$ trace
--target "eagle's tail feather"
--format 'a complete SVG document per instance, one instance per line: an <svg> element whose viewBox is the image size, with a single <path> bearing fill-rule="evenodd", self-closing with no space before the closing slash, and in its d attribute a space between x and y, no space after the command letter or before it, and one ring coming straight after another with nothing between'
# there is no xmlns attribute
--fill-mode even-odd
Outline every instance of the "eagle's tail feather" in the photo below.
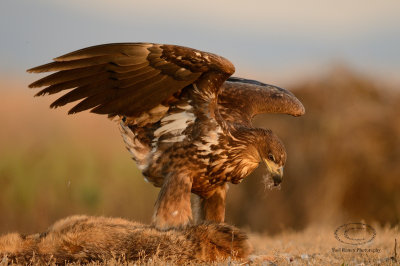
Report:
<svg viewBox="0 0 400 266"><path fill-rule="evenodd" d="M133 131L122 119L119 124L119 128L125 144L127 149L131 154L137 165L140 170L142 170L146 168L148 164L148 156L151 151L151 147L150 143L147 143L140 138L140 132ZM138 128L138 130L143 130L142 128Z"/></svg>

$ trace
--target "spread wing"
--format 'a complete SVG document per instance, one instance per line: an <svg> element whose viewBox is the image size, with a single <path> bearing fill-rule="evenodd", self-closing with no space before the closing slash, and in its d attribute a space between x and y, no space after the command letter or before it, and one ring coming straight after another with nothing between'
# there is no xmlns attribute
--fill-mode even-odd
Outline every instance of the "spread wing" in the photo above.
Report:
<svg viewBox="0 0 400 266"><path fill-rule="evenodd" d="M253 117L258 114L265 113L278 113L287 114L295 116L300 116L305 113L305 109L301 102L289 91L278 87L251 80L241 78L231 77L224 83L222 92L219 94L218 101L220 113L224 119L233 122L237 122L250 125Z"/></svg>
<svg viewBox="0 0 400 266"><path fill-rule="evenodd" d="M234 71L233 65L227 60L217 55L180 46L146 43L119 43L100 45L86 48L55 58L53 62L27 70L36 73L58 71L33 83L29 87L33 88L47 86L35 95L39 96L56 93L66 90L71 90L51 104L53 108L58 107L78 100L82 100L72 108L69 113L75 113L90 109L93 113L115 115L122 115L135 117L165 101L172 95L187 86L194 83L205 84L204 79L211 80L214 89L218 89L222 84ZM200 90L205 88L200 86Z"/></svg>

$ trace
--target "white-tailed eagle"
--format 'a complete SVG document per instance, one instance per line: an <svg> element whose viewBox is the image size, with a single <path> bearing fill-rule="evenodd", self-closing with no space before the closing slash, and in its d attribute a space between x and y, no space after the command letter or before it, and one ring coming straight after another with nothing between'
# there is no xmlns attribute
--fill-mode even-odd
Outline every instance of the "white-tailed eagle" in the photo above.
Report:
<svg viewBox="0 0 400 266"><path fill-rule="evenodd" d="M161 189L155 207L153 222L158 228L176 227L187 224L192 218L190 199L191 192L200 196L200 213L204 219L223 223L225 214L225 201L228 182L236 184L251 173L261 162L265 163L275 185L281 183L286 157L285 147L270 129L254 128L251 121L254 116L261 113L283 113L300 117L305 111L303 105L292 93L284 89L251 80L231 77L235 70L233 64L225 58L214 54L180 46L148 43L115 43L95 46L83 49L55 58L53 62L27 70L36 73L57 71L31 84L30 88L47 87L35 94L39 96L70 90L50 105L54 108L80 100L68 113L72 114L86 110L99 114L103 114L120 119L119 126L126 145L146 179Z"/></svg>

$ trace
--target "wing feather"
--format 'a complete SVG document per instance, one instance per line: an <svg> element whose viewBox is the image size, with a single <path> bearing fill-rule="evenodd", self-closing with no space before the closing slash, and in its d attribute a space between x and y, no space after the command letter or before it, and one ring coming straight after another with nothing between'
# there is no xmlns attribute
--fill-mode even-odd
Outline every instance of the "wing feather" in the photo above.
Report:
<svg viewBox="0 0 400 266"><path fill-rule="evenodd" d="M82 100L68 113L74 113L90 109L94 112L103 114L135 116L158 105L172 95L190 84L201 81L206 75L208 80L213 75L221 78L210 79L214 81L214 87L218 88L234 71L233 65L227 60L219 56L189 48L172 45L165 45L146 43L119 43L100 45L86 48L55 58L53 62L29 69L28 72L39 73L54 71L58 71L31 84L32 88L47 86L36 94L38 96L57 93L66 90L73 89L52 103L51 107L63 106L71 102Z"/></svg>
<svg viewBox="0 0 400 266"><path fill-rule="evenodd" d="M56 58L55 57L54 61L68 61L89 58L98 56L111 55L109 54L116 55L137 56L144 57L148 55L148 49L139 49L142 48L150 48L154 45L150 43L116 43L114 44L107 44L99 45L81 49L64 55Z"/></svg>
<svg viewBox="0 0 400 266"><path fill-rule="evenodd" d="M83 86L78 87L75 89L70 91L61 97L59 98L50 105L51 108L56 108L81 99L96 94L97 91L98 93L98 89L97 85L100 85L99 80L98 82Z"/></svg>
<svg viewBox="0 0 400 266"><path fill-rule="evenodd" d="M38 92L35 96L40 96L44 95L49 94L49 95L57 93L63 90L74 88L80 86L89 84L100 80L105 81L107 81L107 77L104 75L92 75L92 76L80 78L63 82L53 84L44 89Z"/></svg>
<svg viewBox="0 0 400 266"><path fill-rule="evenodd" d="M106 55L104 56L99 56L88 58L79 59L70 61L57 61L53 62L37 67L28 70L28 72L34 73L38 73L54 71L68 70L73 69L93 66L97 66L101 64L109 64L117 66L128 66L140 64L146 62L146 56L140 57L136 56L132 57L123 55Z"/></svg>
<svg viewBox="0 0 400 266"><path fill-rule="evenodd" d="M146 102L151 100L154 95L146 93L142 89L142 93L135 94L125 93L123 96L124 100L114 99L110 99L109 101L102 104L91 111L99 114L117 114L117 110L122 109L127 110L128 113L138 104L142 104ZM144 86L144 89L151 87L153 94L160 94L160 97L167 98L168 91L164 89L169 83L164 81L169 78L166 76L164 76L152 83L150 83Z"/></svg>
<svg viewBox="0 0 400 266"><path fill-rule="evenodd" d="M265 84L257 81L231 77L223 84L223 89L218 98L218 105L221 113L226 120L234 122L240 122L246 124L250 124L253 117L258 114L265 113L277 113L288 114L294 116L300 116L305 113L305 109L301 102L296 98L294 94L287 90L271 85Z"/></svg>
<svg viewBox="0 0 400 266"><path fill-rule="evenodd" d="M106 70L106 64L101 64L101 65L89 67L80 68L69 70L65 70L57 72L36 81L29 85L30 88L35 88L39 87L52 85L80 78L91 76L95 74L105 72Z"/></svg>

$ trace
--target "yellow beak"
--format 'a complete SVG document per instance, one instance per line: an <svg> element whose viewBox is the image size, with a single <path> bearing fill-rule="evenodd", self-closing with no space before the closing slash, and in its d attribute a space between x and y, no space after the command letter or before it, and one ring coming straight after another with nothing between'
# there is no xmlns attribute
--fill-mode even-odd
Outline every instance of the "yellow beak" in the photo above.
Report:
<svg viewBox="0 0 400 266"><path fill-rule="evenodd" d="M273 163L267 160L264 160L265 163L268 169L268 170L272 176L273 182L274 182L274 186L277 186L282 182L283 178L283 167Z"/></svg>

